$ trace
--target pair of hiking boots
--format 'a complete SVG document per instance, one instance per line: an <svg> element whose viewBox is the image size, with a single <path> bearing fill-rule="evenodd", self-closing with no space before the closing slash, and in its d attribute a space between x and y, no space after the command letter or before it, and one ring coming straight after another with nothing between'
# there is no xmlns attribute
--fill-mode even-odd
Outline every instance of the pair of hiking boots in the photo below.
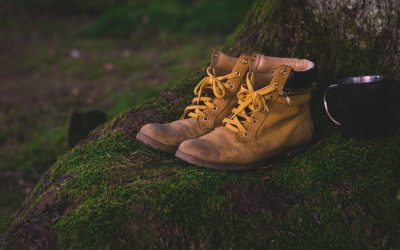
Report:
<svg viewBox="0 0 400 250"><path fill-rule="evenodd" d="M313 127L309 104L316 71L314 63L308 60L303 59L270 57L259 54L251 55L242 54L239 58L235 58L218 51L213 51L211 58L211 62L207 70L207 76L198 83L194 90L195 97L191 105L187 106L180 120L165 124L159 124L153 123L143 126L137 136L138 140L152 147L163 151L176 153L176 157L195 165L212 168L240 170L262 166L274 156L300 150L312 139Z"/></svg>

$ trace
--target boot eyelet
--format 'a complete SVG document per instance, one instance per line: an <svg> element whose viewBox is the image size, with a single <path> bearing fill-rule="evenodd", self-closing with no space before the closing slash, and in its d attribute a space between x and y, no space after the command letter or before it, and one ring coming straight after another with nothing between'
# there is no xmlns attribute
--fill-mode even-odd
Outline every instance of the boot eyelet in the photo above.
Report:
<svg viewBox="0 0 400 250"><path fill-rule="evenodd" d="M275 74L276 70L271 70L271 74Z"/></svg>
<svg viewBox="0 0 400 250"><path fill-rule="evenodd" d="M247 64L248 62L249 61L245 58L244 58L241 60L242 64Z"/></svg>
<svg viewBox="0 0 400 250"><path fill-rule="evenodd" d="M287 71L283 69L281 71L280 69L280 73L283 75L286 75L287 73Z"/></svg>
<svg viewBox="0 0 400 250"><path fill-rule="evenodd" d="M273 96L271 94L268 98L270 99L268 100L272 100L273 98Z"/></svg>
<svg viewBox="0 0 400 250"><path fill-rule="evenodd" d="M207 121L208 119L207 115L206 117L203 118L204 121Z"/></svg>
<svg viewBox="0 0 400 250"><path fill-rule="evenodd" d="M230 84L230 88L233 89L235 88L235 85L234 84Z"/></svg>
<svg viewBox="0 0 400 250"><path fill-rule="evenodd" d="M215 52L214 57L217 57L218 55L218 53L216 53Z"/></svg>
<svg viewBox="0 0 400 250"><path fill-rule="evenodd" d="M279 84L276 82L275 81L274 86L276 89L279 88Z"/></svg>
<svg viewBox="0 0 400 250"><path fill-rule="evenodd" d="M216 105L214 108L212 108L213 111L217 111L218 109Z"/></svg>
<svg viewBox="0 0 400 250"><path fill-rule="evenodd" d="M248 133L246 132L242 134L246 137L248 136Z"/></svg>
<svg viewBox="0 0 400 250"><path fill-rule="evenodd" d="M255 118L252 123L255 124L257 124L257 120Z"/></svg>
<svg viewBox="0 0 400 250"><path fill-rule="evenodd" d="M238 76L242 76L241 75L240 71L236 70L235 72Z"/></svg>

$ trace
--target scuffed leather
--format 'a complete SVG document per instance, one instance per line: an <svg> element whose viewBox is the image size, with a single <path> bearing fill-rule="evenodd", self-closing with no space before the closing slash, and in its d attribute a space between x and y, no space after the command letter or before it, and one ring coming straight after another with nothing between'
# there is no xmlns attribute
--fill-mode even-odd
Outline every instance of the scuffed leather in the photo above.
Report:
<svg viewBox="0 0 400 250"><path fill-rule="evenodd" d="M141 128L140 132L148 137L161 143L167 145L174 146L178 146L181 142L185 140L200 137L198 136L210 132L208 131L212 130L205 127L201 127L194 117L188 119L178 120L170 123L164 124L159 124L155 123L147 124Z"/></svg>
<svg viewBox="0 0 400 250"><path fill-rule="evenodd" d="M308 142L312 138L313 126L309 104L311 93L307 92L296 95L289 96L293 103L290 106L285 99L274 92L269 112L255 112L253 115L257 122L243 122L248 131L247 135L236 133L223 126L217 128L211 132L199 138L185 141L181 143L178 150L183 153L198 159L212 163L221 164L246 164L255 162L269 158L294 146ZM276 70L287 69L287 75L275 73L270 82L273 83L285 84L287 78L291 71L291 68L287 66L281 66Z"/></svg>

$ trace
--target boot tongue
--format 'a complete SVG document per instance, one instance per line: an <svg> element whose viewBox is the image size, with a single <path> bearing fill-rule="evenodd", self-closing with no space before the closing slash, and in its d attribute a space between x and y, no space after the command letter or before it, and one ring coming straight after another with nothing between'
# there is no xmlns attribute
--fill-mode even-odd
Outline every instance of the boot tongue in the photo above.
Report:
<svg viewBox="0 0 400 250"><path fill-rule="evenodd" d="M238 59L225 54L220 51L218 51L214 50L211 56L211 60L210 67L212 67L216 76L221 76L226 75L232 72L234 66Z"/></svg>
<svg viewBox="0 0 400 250"><path fill-rule="evenodd" d="M253 63L250 68L249 72L253 72L254 76L254 88L257 89L264 87L265 83L269 83L271 81L276 70L280 65L285 65L289 66L293 68L293 72L297 72L297 75L301 75L308 74L312 79L312 75L315 75L315 70L314 63L308 60L303 59L291 58L286 58L272 57L266 56L259 54L253 54Z"/></svg>

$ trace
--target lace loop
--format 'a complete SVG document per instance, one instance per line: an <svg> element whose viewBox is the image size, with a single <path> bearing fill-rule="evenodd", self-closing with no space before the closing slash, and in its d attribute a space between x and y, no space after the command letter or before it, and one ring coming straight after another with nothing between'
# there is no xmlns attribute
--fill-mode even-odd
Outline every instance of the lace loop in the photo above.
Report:
<svg viewBox="0 0 400 250"><path fill-rule="evenodd" d="M249 72L246 77L246 86L242 86L240 91L238 94L238 102L239 106L231 111L232 113L230 117L223 120L223 122L227 128L236 133L240 132L244 134L247 133L247 129L243 126L242 122L245 121L250 122L254 122L254 118L250 116L254 112L265 111L269 111L269 106L268 108L267 102L271 100L271 95L268 94L279 90L279 83L270 84L267 86L256 91L253 88L254 76Z"/></svg>
<svg viewBox="0 0 400 250"><path fill-rule="evenodd" d="M196 96L192 101L192 105L187 106L183 115L182 119L187 116L187 117L196 118L200 117L205 118L206 114L202 111L207 108L214 109L216 107L212 102L214 98L223 98L226 94L226 90L231 86L226 81L239 77L235 72L222 76L215 76L212 71L214 70L209 66L207 69L207 77L203 78L196 86L194 89L194 93ZM202 95L206 89L212 90L214 97L202 96Z"/></svg>

